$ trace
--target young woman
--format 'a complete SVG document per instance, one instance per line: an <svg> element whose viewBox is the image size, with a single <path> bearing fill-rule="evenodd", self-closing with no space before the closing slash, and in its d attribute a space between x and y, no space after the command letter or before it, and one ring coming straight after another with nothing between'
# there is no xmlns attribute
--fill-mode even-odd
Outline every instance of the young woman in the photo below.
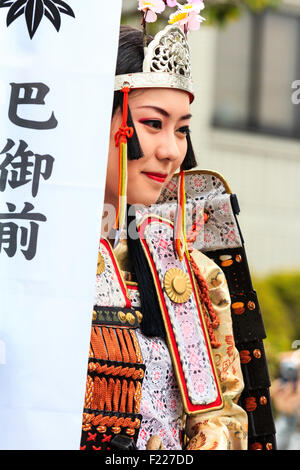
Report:
<svg viewBox="0 0 300 470"><path fill-rule="evenodd" d="M234 345L230 306L230 297L224 275L214 262L199 251L192 248L180 262L173 243L173 226L170 220L157 215L158 201L163 191L172 185L174 173L182 169L187 170L197 166L190 140L191 98L189 91L180 88L152 86L131 90L128 96L128 119L125 127L133 127L134 135L128 138L127 191L127 208L137 207L137 214L128 218L139 237L133 236L115 238L116 233L113 229L114 218L106 217L111 208L118 211L119 195L120 149L116 137L124 119L124 104L122 91L116 91L112 115L103 218L96 287L81 448L85 450L142 449L190 450L247 449L247 414L237 403L243 387L239 355ZM142 32L128 27L121 27L116 76L142 72L144 55ZM150 221L149 213L154 214Z"/></svg>

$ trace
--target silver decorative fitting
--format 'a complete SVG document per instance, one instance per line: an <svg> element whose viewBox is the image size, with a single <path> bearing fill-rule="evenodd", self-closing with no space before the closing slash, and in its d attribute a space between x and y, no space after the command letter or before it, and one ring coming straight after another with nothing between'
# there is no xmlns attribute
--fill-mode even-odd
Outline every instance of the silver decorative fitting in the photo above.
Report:
<svg viewBox="0 0 300 470"><path fill-rule="evenodd" d="M147 47L143 64L143 72L115 76L115 91L120 90L124 87L125 82L129 83L130 88L172 88L187 91L191 96L191 102L194 96L193 83L191 78L190 49L185 34L179 26L169 25L157 34Z"/></svg>

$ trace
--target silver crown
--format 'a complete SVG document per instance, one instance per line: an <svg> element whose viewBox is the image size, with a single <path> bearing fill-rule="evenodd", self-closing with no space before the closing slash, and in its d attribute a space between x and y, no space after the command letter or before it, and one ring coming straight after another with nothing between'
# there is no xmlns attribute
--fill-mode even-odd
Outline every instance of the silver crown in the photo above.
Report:
<svg viewBox="0 0 300 470"><path fill-rule="evenodd" d="M184 33L179 26L169 25L157 34L145 50L145 56L143 64L143 72L119 75L115 76L115 91L120 90L125 86L132 88L171 88L183 90L189 92L194 98L193 82L191 77L190 54L190 49Z"/></svg>

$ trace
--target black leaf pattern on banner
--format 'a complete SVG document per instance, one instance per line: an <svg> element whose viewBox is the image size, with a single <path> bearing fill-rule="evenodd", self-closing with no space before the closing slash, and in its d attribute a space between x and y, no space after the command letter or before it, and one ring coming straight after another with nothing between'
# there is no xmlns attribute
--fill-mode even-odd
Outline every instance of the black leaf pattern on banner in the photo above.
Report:
<svg viewBox="0 0 300 470"><path fill-rule="evenodd" d="M25 7L27 0L16 0L10 8L7 15L7 26L8 26L15 20L24 13Z"/></svg>
<svg viewBox="0 0 300 470"><path fill-rule="evenodd" d="M49 0L44 0L45 8L45 15L51 22L54 26L57 31L59 31L61 25L61 21L60 12L59 10L54 3Z"/></svg>
<svg viewBox="0 0 300 470"><path fill-rule="evenodd" d="M43 0L27 0L27 3L25 9L25 14L28 31L31 39L34 35L43 17L44 13L44 5Z"/></svg>
<svg viewBox="0 0 300 470"><path fill-rule="evenodd" d="M0 8L8 7L12 5L15 2L8 0L0 0Z"/></svg>
<svg viewBox="0 0 300 470"><path fill-rule="evenodd" d="M63 1L59 0L53 0L53 4L54 2L57 6L58 4L58 9L63 13L70 16L75 18L74 12L73 11L70 6Z"/></svg>
<svg viewBox="0 0 300 470"><path fill-rule="evenodd" d="M20 16L24 13L30 38L32 39L38 28L42 20L43 16L46 16L48 20L52 23L56 30L59 31L61 26L61 13L69 16L75 18L75 15L71 7L65 2L61 0L18 0L14 1L10 0L0 0L0 8L9 8L7 16L7 27Z"/></svg>

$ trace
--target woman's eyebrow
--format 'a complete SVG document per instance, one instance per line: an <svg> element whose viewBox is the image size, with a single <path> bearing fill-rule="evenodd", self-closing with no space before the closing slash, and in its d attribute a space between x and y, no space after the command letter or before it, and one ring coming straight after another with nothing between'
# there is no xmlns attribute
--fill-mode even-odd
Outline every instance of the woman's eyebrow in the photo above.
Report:
<svg viewBox="0 0 300 470"><path fill-rule="evenodd" d="M167 111L162 108L156 106L148 105L144 105L146 106L142 106L138 107L138 109L145 108L150 108L156 111L165 117L170 117L170 115ZM193 116L189 113L179 118L179 120L186 120L191 118Z"/></svg>

